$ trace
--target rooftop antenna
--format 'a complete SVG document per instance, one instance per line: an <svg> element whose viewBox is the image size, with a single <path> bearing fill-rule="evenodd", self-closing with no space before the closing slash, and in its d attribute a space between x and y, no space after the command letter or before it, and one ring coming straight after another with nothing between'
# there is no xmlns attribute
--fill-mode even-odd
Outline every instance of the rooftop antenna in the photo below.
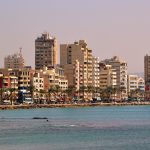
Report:
<svg viewBox="0 0 150 150"><path fill-rule="evenodd" d="M22 56L22 47L19 48L19 54L21 58Z"/></svg>
<svg viewBox="0 0 150 150"><path fill-rule="evenodd" d="M22 52L22 47L20 47L19 49L20 51L20 55Z"/></svg>

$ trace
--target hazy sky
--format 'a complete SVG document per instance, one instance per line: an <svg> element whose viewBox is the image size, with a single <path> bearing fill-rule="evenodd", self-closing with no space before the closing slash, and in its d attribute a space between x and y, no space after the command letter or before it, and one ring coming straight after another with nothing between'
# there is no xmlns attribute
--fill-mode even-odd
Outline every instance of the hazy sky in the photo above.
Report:
<svg viewBox="0 0 150 150"><path fill-rule="evenodd" d="M3 58L9 54L19 51L19 47L23 47L23 54L25 58L26 64L34 66L34 42L35 38L41 34L42 32L47 31L58 39L59 44L62 43L73 43L75 40L84 39L87 41L88 45L93 51L95 55L102 59L109 58L115 55L119 56L128 62L128 67L129 72L143 72L143 61L145 53L150 54L150 0L0 0L0 67L4 66L3 65Z"/></svg>

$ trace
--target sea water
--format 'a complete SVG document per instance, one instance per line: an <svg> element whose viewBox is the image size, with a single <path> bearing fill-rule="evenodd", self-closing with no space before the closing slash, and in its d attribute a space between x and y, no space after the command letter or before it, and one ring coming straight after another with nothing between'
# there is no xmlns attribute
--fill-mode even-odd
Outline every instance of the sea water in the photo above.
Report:
<svg viewBox="0 0 150 150"><path fill-rule="evenodd" d="M150 106L113 106L109 107L95 107L73 108L52 108L30 109L4 110L0 110L0 150L150 150ZM32 119L35 117L42 117L39 119ZM49 119L41 119L45 117Z"/></svg>

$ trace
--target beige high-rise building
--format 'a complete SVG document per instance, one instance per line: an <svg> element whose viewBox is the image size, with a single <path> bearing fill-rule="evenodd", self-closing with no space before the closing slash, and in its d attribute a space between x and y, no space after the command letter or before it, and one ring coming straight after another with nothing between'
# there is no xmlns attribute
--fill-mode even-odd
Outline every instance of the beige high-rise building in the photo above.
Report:
<svg viewBox="0 0 150 150"><path fill-rule="evenodd" d="M92 67L93 67L92 71L93 71L92 79L92 83L93 87L97 88L100 87L100 79L99 81L100 77L100 62L98 57L93 57L93 62L91 63L93 63Z"/></svg>
<svg viewBox="0 0 150 150"><path fill-rule="evenodd" d="M16 53L12 55L8 55L8 56L4 58L4 68L9 69L20 69L24 67L24 59L22 55L21 48L19 53Z"/></svg>
<svg viewBox="0 0 150 150"><path fill-rule="evenodd" d="M111 68L116 70L117 80L117 87L120 88L124 88L124 92L122 96L122 98L126 98L127 96L127 63L118 57L116 56L112 57L114 58L103 60L102 62L104 63L112 66L113 67Z"/></svg>
<svg viewBox="0 0 150 150"><path fill-rule="evenodd" d="M85 40L79 40L79 42L75 42L72 44L61 44L60 47L60 63L63 67L64 65L65 74L67 77L69 86L75 86L76 88L76 90L78 90L82 87L85 87L92 86L92 61L93 57L92 54L92 50L88 48L87 44Z"/></svg>
<svg viewBox="0 0 150 150"><path fill-rule="evenodd" d="M117 83L117 79L116 70L112 69L112 66L110 65L106 65L102 63L100 63L100 71L99 80L100 84L99 84L101 89L105 89L109 87L115 88Z"/></svg>
<svg viewBox="0 0 150 150"><path fill-rule="evenodd" d="M56 38L52 37L50 37L48 33L43 33L41 37L38 37L35 41L35 69L43 69L44 65L46 67L51 67L55 66L58 62L58 47Z"/></svg>

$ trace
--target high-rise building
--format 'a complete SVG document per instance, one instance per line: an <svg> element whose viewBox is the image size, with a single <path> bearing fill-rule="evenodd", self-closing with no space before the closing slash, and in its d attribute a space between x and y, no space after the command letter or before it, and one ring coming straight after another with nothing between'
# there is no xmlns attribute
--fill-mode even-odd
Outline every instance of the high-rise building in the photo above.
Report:
<svg viewBox="0 0 150 150"><path fill-rule="evenodd" d="M144 72L145 86L145 99L150 100L150 57L147 53L145 57L144 55Z"/></svg>
<svg viewBox="0 0 150 150"><path fill-rule="evenodd" d="M120 57L114 56L113 58L104 60L102 62L108 65L111 65L113 70L114 68L116 71L117 80L117 84L116 87L119 88L123 88L124 90L123 96L122 96L123 98L127 97L127 63L119 58Z"/></svg>
<svg viewBox="0 0 150 150"><path fill-rule="evenodd" d="M35 69L43 69L44 65L46 67L52 67L54 66L59 62L57 61L58 57L58 49L57 42L56 38L52 37L50 37L48 33L43 33L41 37L38 37L35 41Z"/></svg>
<svg viewBox="0 0 150 150"><path fill-rule="evenodd" d="M144 72L145 84L150 83L150 56L146 55L145 57L144 55Z"/></svg>
<svg viewBox="0 0 150 150"><path fill-rule="evenodd" d="M65 74L67 77L69 86L75 86L76 88L76 90L78 90L82 87L87 87L92 86L92 74L93 76L92 67L92 61L93 57L92 54L92 50L87 47L87 44L85 40L79 40L79 42L75 42L72 44L61 44L60 47L60 63L63 67L64 65ZM88 95L84 96L85 97Z"/></svg>
<svg viewBox="0 0 150 150"><path fill-rule="evenodd" d="M24 59L22 55L21 48L19 53L16 53L12 55L8 55L8 56L4 58L4 68L9 69L9 68L14 69L20 69L24 67Z"/></svg>
<svg viewBox="0 0 150 150"><path fill-rule="evenodd" d="M92 64L93 70L92 68L93 73L92 78L92 83L93 87L98 88L100 87L100 80L99 82L100 76L100 62L98 57L93 57L93 63L92 61L93 66Z"/></svg>
<svg viewBox="0 0 150 150"><path fill-rule="evenodd" d="M106 65L102 63L100 63L100 68L99 79L99 83L100 81L99 85L101 89L107 89L109 87L115 88L116 86L117 77L116 76L116 70L112 69L112 66L110 65Z"/></svg>

